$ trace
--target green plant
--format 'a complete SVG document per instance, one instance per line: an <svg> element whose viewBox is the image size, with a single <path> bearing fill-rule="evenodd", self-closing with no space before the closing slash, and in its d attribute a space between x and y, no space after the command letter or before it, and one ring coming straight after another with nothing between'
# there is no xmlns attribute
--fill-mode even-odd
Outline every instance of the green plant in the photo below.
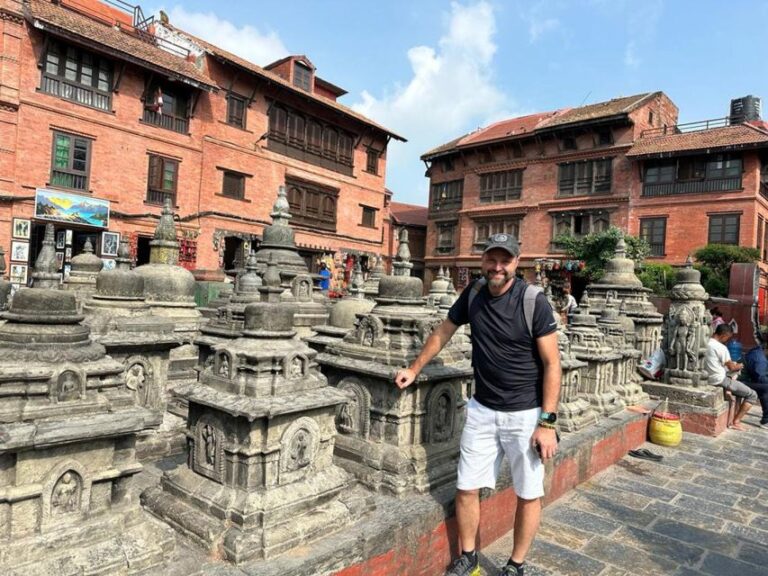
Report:
<svg viewBox="0 0 768 576"><path fill-rule="evenodd" d="M643 263L642 267L637 275L643 284L643 286L652 290L654 294L661 296L668 296L669 290L677 283L677 271L673 266L663 263Z"/></svg>
<svg viewBox="0 0 768 576"><path fill-rule="evenodd" d="M627 257L638 263L648 256L650 248L647 242L643 239L625 234L620 228L613 226L606 231L587 235L579 238L568 235L560 235L554 239L554 243L559 245L566 253L569 258L579 260L585 263L584 269L576 273L590 282L598 280L604 275L607 262L614 257L617 244L620 238L624 238L626 246Z"/></svg>
<svg viewBox="0 0 768 576"><path fill-rule="evenodd" d="M695 266L701 273L701 283L711 296L727 297L729 288L729 276L731 265L735 263L749 263L757 261L760 256L759 249L730 245L710 244L697 250L693 254L697 262Z"/></svg>

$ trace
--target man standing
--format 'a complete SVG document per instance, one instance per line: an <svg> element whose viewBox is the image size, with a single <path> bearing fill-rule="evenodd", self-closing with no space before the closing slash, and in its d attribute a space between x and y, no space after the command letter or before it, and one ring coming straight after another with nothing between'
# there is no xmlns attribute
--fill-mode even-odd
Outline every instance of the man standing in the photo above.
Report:
<svg viewBox="0 0 768 576"><path fill-rule="evenodd" d="M768 429L768 360L762 347L759 345L751 349L747 354L745 358L745 362L749 380L746 384L755 391L761 404L762 410L762 417L760 421L760 427Z"/></svg>
<svg viewBox="0 0 768 576"><path fill-rule="evenodd" d="M328 268L325 262L320 262L320 268L318 273L321 278L319 282L319 287L323 293L327 293L330 287L331 272Z"/></svg>
<svg viewBox="0 0 768 576"><path fill-rule="evenodd" d="M731 427L737 430L744 430L741 420L749 411L754 403L758 400L756 392L743 383L730 377L726 371L737 372L743 368L742 364L732 361L728 350L725 345L732 336L733 331L730 325L724 323L717 326L707 345L704 366L705 370L708 375L708 384L721 387L730 392L736 397L743 399L742 405L733 420Z"/></svg>
<svg viewBox="0 0 768 576"><path fill-rule="evenodd" d="M435 329L410 367L397 372L395 382L401 389L410 385L424 367L447 343L460 325L470 323L476 394L467 404L466 421L461 440L461 450L457 482L456 510L461 554L449 567L446 576L479 576L480 571L476 548L480 516L479 489L485 487L494 488L504 454L510 463L517 504L514 526L514 542L511 557L497 576L523 576L525 558L539 526L544 474L543 462L555 454L557 446L555 426L561 381L560 361L554 313L543 293L537 294L530 328L526 317L524 303L527 284L514 276L519 262L519 245L513 236L496 234L490 237L482 256L481 264L484 280L477 280L465 289L450 310L447 319Z"/></svg>

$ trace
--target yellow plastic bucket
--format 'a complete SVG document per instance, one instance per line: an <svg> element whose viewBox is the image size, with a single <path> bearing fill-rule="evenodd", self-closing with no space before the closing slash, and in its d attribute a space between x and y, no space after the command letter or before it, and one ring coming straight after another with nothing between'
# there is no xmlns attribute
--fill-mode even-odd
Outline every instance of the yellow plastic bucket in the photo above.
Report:
<svg viewBox="0 0 768 576"><path fill-rule="evenodd" d="M678 415L666 412L654 412L651 418L649 428L649 433L650 441L658 445L672 447L679 445L682 440L682 427L680 418Z"/></svg>

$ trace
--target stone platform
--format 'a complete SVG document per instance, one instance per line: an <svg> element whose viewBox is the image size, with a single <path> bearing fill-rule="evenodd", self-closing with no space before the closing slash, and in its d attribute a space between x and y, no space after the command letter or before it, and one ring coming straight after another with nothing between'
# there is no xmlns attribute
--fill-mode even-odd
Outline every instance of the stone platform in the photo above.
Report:
<svg viewBox="0 0 768 576"><path fill-rule="evenodd" d="M448 486L431 494L396 498L377 494L371 503L370 492L358 485L349 492L343 502L349 506L374 506L375 510L355 523L330 536L267 561L253 561L235 567L208 557L179 538L176 551L167 560L165 570L147 573L168 576L194 575L241 576L318 576L335 574L343 576L377 575L381 576L410 575L441 576L455 545L456 533L453 507L454 487ZM612 465L645 440L647 416L626 411L608 418L584 431L570 434L563 439L560 451L555 461L547 466L547 501L552 502L579 484ZM506 533L512 524L515 499L509 475L505 473L501 477L496 491L483 491L483 521L481 527L481 547L485 547ZM158 468L149 466L142 479L145 487L158 482L161 468L168 469L181 464L177 459L161 462Z"/></svg>

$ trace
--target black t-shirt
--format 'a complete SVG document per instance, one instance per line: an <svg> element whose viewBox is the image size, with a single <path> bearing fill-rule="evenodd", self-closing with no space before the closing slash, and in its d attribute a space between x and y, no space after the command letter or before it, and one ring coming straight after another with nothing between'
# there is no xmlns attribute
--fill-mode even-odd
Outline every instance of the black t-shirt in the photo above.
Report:
<svg viewBox="0 0 768 576"><path fill-rule="evenodd" d="M543 369L535 339L554 332L557 326L551 306L543 293L537 294L532 326L533 338L529 333L525 321L523 303L526 283L517 278L508 291L497 297L491 295L486 284L477 292L472 302L472 311L468 309L470 293L475 290L474 283L465 288L448 313L448 318L456 325L471 324L472 356L476 386L474 398L486 407L501 411L519 411L541 406L542 396Z"/></svg>

